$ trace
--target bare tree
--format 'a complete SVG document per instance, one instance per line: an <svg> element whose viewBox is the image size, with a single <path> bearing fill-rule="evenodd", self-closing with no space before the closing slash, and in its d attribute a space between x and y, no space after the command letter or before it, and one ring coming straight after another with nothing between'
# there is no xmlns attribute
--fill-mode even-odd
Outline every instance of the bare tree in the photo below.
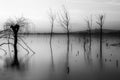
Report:
<svg viewBox="0 0 120 80"><path fill-rule="evenodd" d="M51 41L53 30L56 17L56 16L53 12L51 8L50 11L49 16L51 27L51 32L50 43Z"/></svg>
<svg viewBox="0 0 120 80"><path fill-rule="evenodd" d="M87 24L88 30L88 38L86 37L84 37L84 55L87 62L90 63L92 62L91 55L91 42L92 30L91 32L92 28L92 17L91 15L90 19L87 19L85 20Z"/></svg>
<svg viewBox="0 0 120 80"><path fill-rule="evenodd" d="M50 8L50 10L49 17L51 26L51 30L50 39L50 43L49 41L50 45L51 53L52 65L53 70L54 68L54 60L53 56L52 43L52 38L54 26L55 21L56 17L56 16Z"/></svg>
<svg viewBox="0 0 120 80"><path fill-rule="evenodd" d="M86 21L89 33L90 42L91 42L92 32L92 14L89 21L89 19L84 20ZM90 44L91 46L91 43Z"/></svg>
<svg viewBox="0 0 120 80"><path fill-rule="evenodd" d="M103 31L102 31L105 18L105 15L101 14L98 16L98 21L95 22L99 25L100 29L100 58L101 68L102 66L102 38L103 34L102 36Z"/></svg>
<svg viewBox="0 0 120 80"><path fill-rule="evenodd" d="M8 40L8 41L9 42L0 44L0 46L4 45L8 45L9 51L10 53L10 48L9 44L13 46L14 50L14 55L12 61L9 66L19 68L20 66L20 64L18 58L18 52L17 49L18 51L17 46L18 45L20 46L27 51L27 56L29 53L29 52L26 48L21 45L22 44L18 42L18 38L20 40L22 40L22 41L27 47L27 49L28 47L30 51L31 50L34 54L35 52L23 41L21 37L18 36L18 33L21 32L26 28L28 28L29 25L27 24L29 24L25 18L23 17L19 18L18 18L15 20L9 19L9 20L5 22L4 27L4 34L3 32L4 35L0 37L3 38L7 38ZM10 42L9 40L13 40L14 43Z"/></svg>
<svg viewBox="0 0 120 80"><path fill-rule="evenodd" d="M64 7L66 6L63 6L62 13L58 15L59 17L59 22L62 27L66 30L67 34L67 40L68 38L67 43L67 53L66 57L67 61L66 60L67 73L69 74L70 69L69 68L69 42L70 44L69 40L70 40L69 36L70 28L69 30L70 24L70 17L68 12L66 8Z"/></svg>

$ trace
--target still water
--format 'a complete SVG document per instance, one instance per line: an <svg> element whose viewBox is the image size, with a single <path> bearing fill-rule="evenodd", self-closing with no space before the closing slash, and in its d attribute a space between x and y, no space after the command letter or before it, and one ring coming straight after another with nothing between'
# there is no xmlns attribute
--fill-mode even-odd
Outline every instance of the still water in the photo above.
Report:
<svg viewBox="0 0 120 80"><path fill-rule="evenodd" d="M89 37L89 36L74 35L70 35L69 44L68 43L67 36L65 35L53 35L52 40L50 45L50 35L26 35L22 37L21 37L25 42L32 50L31 51L20 39L19 42L23 47L22 47L19 44L18 47L19 59L23 59L24 64L26 68L22 70L16 70L8 69L4 68L5 60L11 54L3 55L5 54L3 50L1 49L3 49L7 51L8 53L8 46L6 45L1 46L0 53L0 80L120 80L120 62L120 38L118 37L107 36L103 36L102 45L102 58L100 58L100 44L99 37L93 36L92 35L91 41ZM69 73L67 73L66 66L67 62L69 65ZM5 42L6 41L5 39L1 39L0 42L1 43ZM11 46L10 53L13 54L13 51ZM26 48L30 52L27 56ZM68 58L68 62L67 59L67 53L69 53ZM35 53L33 56L32 49ZM24 50L23 48L24 47L25 48Z"/></svg>

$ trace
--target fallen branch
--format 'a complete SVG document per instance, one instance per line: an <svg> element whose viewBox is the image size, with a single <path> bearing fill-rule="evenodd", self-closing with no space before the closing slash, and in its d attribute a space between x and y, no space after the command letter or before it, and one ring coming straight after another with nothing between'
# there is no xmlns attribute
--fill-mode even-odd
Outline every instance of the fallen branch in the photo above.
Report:
<svg viewBox="0 0 120 80"><path fill-rule="evenodd" d="M20 38L22 41L26 46L27 48L28 46L29 50L33 52L33 54L37 54L26 44L22 38Z"/></svg>

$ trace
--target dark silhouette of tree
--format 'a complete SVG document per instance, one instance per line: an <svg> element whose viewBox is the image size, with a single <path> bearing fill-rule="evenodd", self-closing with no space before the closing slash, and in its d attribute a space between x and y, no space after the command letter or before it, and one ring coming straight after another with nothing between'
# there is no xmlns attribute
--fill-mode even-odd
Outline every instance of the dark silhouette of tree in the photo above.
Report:
<svg viewBox="0 0 120 80"><path fill-rule="evenodd" d="M103 34L102 36L103 31L102 31L105 18L105 15L101 14L100 14L98 18L98 21L96 23L99 25L100 29L100 61L101 67L103 67L102 60L102 56L103 58L102 53L102 38Z"/></svg>
<svg viewBox="0 0 120 80"><path fill-rule="evenodd" d="M22 40L23 44L25 44L27 48L29 48L29 50L33 52L34 55L36 53L24 42L20 36L18 36L20 31L21 32L24 30L22 29L28 28L29 25L27 24L29 24L25 18L24 17L20 17L22 18L19 18L15 20L9 19L9 20L5 22L4 26L3 35L2 34L1 38L6 38L7 40L8 38L7 43L4 43L0 44L0 46L7 45L8 45L9 53L10 55L10 45L12 45L14 50L14 54L12 59L11 62L12 63L8 63L9 65L8 66L14 67L18 69L20 68L20 63L18 59L18 52L17 45L21 46L21 47L27 51L27 54L26 55L30 54L29 53L28 49L27 50L24 46L20 45L22 44L18 42L18 40ZM13 40L13 43L9 41L9 40Z"/></svg>
<svg viewBox="0 0 120 80"><path fill-rule="evenodd" d="M18 33L20 26L17 24L13 25L11 25L10 28L12 29L14 36L14 57L13 61L12 66L16 66L17 65L19 67L18 54L17 48L18 38L17 40Z"/></svg>
<svg viewBox="0 0 120 80"><path fill-rule="evenodd" d="M52 62L52 67L54 70L54 60L52 47L52 38L54 26L55 21L56 17L56 16L50 8L50 10L49 17L51 26L51 30L50 34L51 32L50 37L50 42L49 42L50 44L51 56L52 61L51 59Z"/></svg>
<svg viewBox="0 0 120 80"><path fill-rule="evenodd" d="M67 53L66 58L67 60L66 61L67 71L68 75L70 71L69 64L69 45L70 41L69 43L70 39L69 37L70 35L69 34L70 30L69 26L70 28L70 17L68 12L66 8L64 7L66 6L63 6L62 13L57 15L59 16L59 22L62 27L66 30L67 34Z"/></svg>

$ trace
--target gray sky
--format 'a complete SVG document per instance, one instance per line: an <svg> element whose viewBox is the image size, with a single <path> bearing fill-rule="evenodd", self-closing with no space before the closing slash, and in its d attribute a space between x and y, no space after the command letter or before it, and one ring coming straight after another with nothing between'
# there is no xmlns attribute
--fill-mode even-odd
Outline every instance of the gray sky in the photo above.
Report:
<svg viewBox="0 0 120 80"><path fill-rule="evenodd" d="M91 16L89 15L93 15L94 25L96 25L95 22L95 18L96 18L98 14L103 13L107 14L106 15L105 27L107 28L114 29L120 29L120 0L0 0L0 18L1 24L6 20L11 17L11 18L23 16L30 19L35 23L36 27L37 28L39 27L40 31L47 30L49 31L50 27L49 26L49 21L48 14L49 8L53 9L53 11L57 12L61 7L64 4L68 10L71 18L71 23L72 27L71 28L76 31L80 29L84 29L86 28L86 24L84 20L85 18ZM55 30L57 30L60 28L56 27ZM74 24L74 28L73 26ZM37 30L39 29L35 29Z"/></svg>

